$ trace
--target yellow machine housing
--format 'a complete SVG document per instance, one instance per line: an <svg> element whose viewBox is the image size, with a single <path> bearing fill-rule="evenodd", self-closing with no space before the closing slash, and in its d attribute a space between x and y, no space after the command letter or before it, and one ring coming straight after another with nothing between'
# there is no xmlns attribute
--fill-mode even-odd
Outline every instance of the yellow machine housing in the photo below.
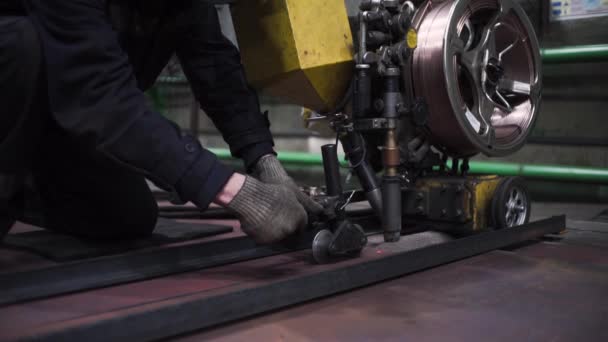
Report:
<svg viewBox="0 0 608 342"><path fill-rule="evenodd" d="M352 75L353 61L353 41L344 0L248 0L237 2L233 9L233 18L243 62L250 82L258 89L262 89L268 94L282 98L290 102L321 112L334 109L347 88Z"/></svg>
<svg viewBox="0 0 608 342"><path fill-rule="evenodd" d="M503 178L493 175L484 175L482 176L452 177L422 177L416 182L415 186L408 190L405 197L403 210L405 221L412 223L422 223L426 222L436 227L444 225L452 230L467 233L477 232L487 228L490 220L492 199L499 184Z"/></svg>

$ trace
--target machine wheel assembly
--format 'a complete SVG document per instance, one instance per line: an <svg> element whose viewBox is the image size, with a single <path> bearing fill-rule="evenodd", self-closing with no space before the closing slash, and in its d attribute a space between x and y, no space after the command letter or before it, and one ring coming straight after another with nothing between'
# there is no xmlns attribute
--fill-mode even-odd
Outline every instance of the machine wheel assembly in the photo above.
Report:
<svg viewBox="0 0 608 342"><path fill-rule="evenodd" d="M338 223L334 233L329 229L321 229L315 236L312 245L312 255L315 262L322 264L329 262L333 259L347 257L351 257L359 255L364 246L367 244L367 238L361 226L357 224L353 224L347 220L343 220Z"/></svg>
<svg viewBox="0 0 608 342"><path fill-rule="evenodd" d="M333 235L331 231L327 229L323 229L318 232L315 236L313 240L312 247L312 255L315 262L319 264L323 264L328 262L330 258L329 250L329 246L333 238Z"/></svg>
<svg viewBox="0 0 608 342"><path fill-rule="evenodd" d="M529 222L531 211L531 205L529 192L523 179L519 177L505 177L498 185L496 189L492 200L490 216L491 225L496 229L503 229L523 225Z"/></svg>
<svg viewBox="0 0 608 342"><path fill-rule="evenodd" d="M537 117L541 94L541 63L539 46L533 27L524 11L511 0L429 0L421 5L414 19L414 25L418 32L418 46L414 51L412 66L412 81L415 97L425 99L429 113L427 126L432 144L444 147L449 154L460 158L480 153L490 156L502 156L510 154L522 147Z"/></svg>

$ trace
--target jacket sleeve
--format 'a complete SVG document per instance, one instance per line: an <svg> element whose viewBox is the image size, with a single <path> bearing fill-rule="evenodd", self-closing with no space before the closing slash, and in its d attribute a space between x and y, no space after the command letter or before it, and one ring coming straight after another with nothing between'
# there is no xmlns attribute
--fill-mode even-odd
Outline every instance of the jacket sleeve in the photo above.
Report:
<svg viewBox="0 0 608 342"><path fill-rule="evenodd" d="M263 155L273 153L273 142L267 118L261 113L257 94L248 84L237 48L222 34L217 11L213 5L203 1L192 1L192 7L178 19L179 26L176 52L185 73L202 108L212 120L222 134L225 141L229 144L232 154L243 159L248 169Z"/></svg>
<svg viewBox="0 0 608 342"><path fill-rule="evenodd" d="M25 0L27 12L39 34L45 57L49 104L52 116L62 128L75 138L76 143L102 151L117 160L147 175L151 180L176 190L183 199L191 200L200 207L206 208L234 172L220 163L215 155L202 147L195 138L183 135L174 124L148 108L144 94L138 88L127 56L118 43L118 39L107 19L104 0Z"/></svg>

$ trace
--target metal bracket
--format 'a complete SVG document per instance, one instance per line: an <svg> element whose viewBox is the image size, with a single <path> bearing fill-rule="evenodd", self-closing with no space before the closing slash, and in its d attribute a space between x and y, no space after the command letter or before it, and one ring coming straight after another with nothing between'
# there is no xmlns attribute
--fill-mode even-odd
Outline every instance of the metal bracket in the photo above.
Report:
<svg viewBox="0 0 608 342"><path fill-rule="evenodd" d="M397 120L390 118L370 118L368 119L359 119L354 122L354 126L356 130L361 131L377 130L392 129L397 129Z"/></svg>

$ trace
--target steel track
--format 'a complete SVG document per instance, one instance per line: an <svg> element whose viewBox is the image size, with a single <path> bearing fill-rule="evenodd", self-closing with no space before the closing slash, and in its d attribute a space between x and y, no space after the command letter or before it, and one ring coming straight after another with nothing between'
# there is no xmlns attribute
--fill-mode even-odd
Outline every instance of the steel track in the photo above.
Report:
<svg viewBox="0 0 608 342"><path fill-rule="evenodd" d="M473 256L563 231L566 225L565 216L558 216L517 227L483 233L417 249L388 253L381 257L355 259L331 265L308 267L319 267L292 277L277 277L255 285L236 287L229 291L203 291L146 305L114 311L109 315L96 315L48 325L20 334L19 340L71 340L104 341L155 340L221 324L318 298L346 291Z"/></svg>
<svg viewBox="0 0 608 342"><path fill-rule="evenodd" d="M0 294L0 306L92 289L148 279L241 261L309 248L312 234L308 233L296 240L282 245L264 246L257 245L248 237L240 237L150 250L122 255L105 257L20 272L0 274L0 283L2 287Z"/></svg>

